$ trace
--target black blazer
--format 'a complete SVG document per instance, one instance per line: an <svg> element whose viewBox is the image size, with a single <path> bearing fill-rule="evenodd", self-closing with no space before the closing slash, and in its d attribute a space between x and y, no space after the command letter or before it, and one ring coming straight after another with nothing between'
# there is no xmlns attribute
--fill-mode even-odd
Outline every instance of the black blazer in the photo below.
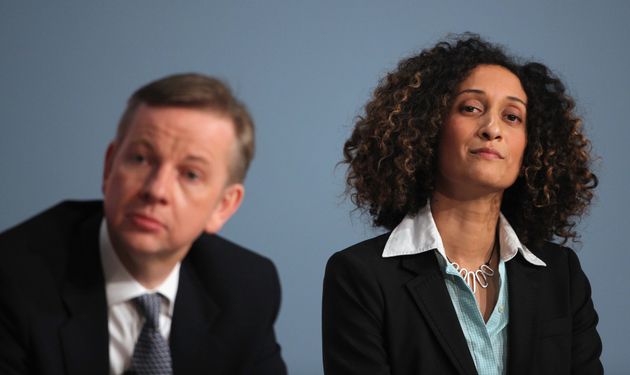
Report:
<svg viewBox="0 0 630 375"><path fill-rule="evenodd" d="M328 262L324 282L323 305L323 352L325 373L329 375L432 374L477 374L476 370L434 252L430 251L415 255L384 258L380 256L391 233L387 233L334 254ZM599 358L601 351L601 342L595 327L598 321L590 296L590 287L575 254L569 249L548 243L538 251L531 249L548 267L531 266L520 254L505 264L508 278L509 310L507 374L599 374L603 372Z"/></svg>
<svg viewBox="0 0 630 375"><path fill-rule="evenodd" d="M98 235L102 212L102 202L65 202L0 235L0 374L109 374L107 310L104 282L98 247ZM273 325L279 308L280 292L276 270L270 261L217 236L204 234L197 239L182 263L170 335L170 344L174 374L285 374L286 370L275 338Z"/></svg>

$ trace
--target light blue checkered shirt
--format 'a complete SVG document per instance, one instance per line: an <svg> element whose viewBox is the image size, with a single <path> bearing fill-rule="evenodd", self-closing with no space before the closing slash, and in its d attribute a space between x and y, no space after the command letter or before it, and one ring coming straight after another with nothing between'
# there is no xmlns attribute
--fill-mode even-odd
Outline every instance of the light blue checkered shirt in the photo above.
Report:
<svg viewBox="0 0 630 375"><path fill-rule="evenodd" d="M507 279L505 268L505 261L499 260L500 287L497 302L486 324L483 319L471 289L450 262L446 261L443 256L437 253L438 261L445 274L445 283L462 328L470 352L479 374L497 375L504 373L507 356L507 326L509 321Z"/></svg>
<svg viewBox="0 0 630 375"><path fill-rule="evenodd" d="M472 291L461 276L447 259L442 241L432 216L429 203L414 216L408 216L394 229L387 242L382 257L388 257L410 255L428 251L436 251L437 258L444 275L446 286L457 315L469 349L478 373L482 375L504 374L507 357L507 334L509 319L508 292L508 280L505 264L520 252L527 261L538 266L545 266L544 262L538 258L520 242L513 229L501 213L499 220L499 241L500 257L498 270L500 277L500 285L498 299L493 311L487 323L483 319Z"/></svg>

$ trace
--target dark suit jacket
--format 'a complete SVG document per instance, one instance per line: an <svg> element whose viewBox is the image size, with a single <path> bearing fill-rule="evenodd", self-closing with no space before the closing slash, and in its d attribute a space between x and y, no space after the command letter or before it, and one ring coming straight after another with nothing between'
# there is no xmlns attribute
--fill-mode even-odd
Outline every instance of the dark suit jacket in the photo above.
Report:
<svg viewBox="0 0 630 375"><path fill-rule="evenodd" d="M98 246L99 225L102 218L102 202L64 202L0 235L0 374L109 374L107 310L104 282ZM270 261L217 236L204 234L197 239L182 263L170 335L170 344L174 374L285 374L286 370L275 337L273 325L279 308L280 293L277 272Z"/></svg>
<svg viewBox="0 0 630 375"><path fill-rule="evenodd" d="M476 370L434 252L430 251L416 255L382 258L381 254L388 239L389 233L353 246L332 256L327 265L324 283L323 308L323 348L325 373L329 375L368 374L372 375L389 374L476 374ZM599 374L603 372L599 358L601 351L601 342L595 328L598 320L591 301L589 284L580 267L577 257L571 250L552 244L547 244L538 251L531 249L548 267L538 267L530 264L520 254L505 264L508 277L509 309L507 374Z"/></svg>

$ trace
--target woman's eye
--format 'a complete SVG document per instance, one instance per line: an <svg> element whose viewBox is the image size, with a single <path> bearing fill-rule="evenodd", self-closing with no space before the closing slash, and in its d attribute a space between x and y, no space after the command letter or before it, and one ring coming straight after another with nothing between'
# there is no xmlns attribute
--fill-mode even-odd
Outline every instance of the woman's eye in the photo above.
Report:
<svg viewBox="0 0 630 375"><path fill-rule="evenodd" d="M480 109L475 106L469 105L465 105L462 107L462 111L465 112L469 113L480 112Z"/></svg>
<svg viewBox="0 0 630 375"><path fill-rule="evenodd" d="M513 122L520 122L522 121L520 117L514 114L507 114L506 117L508 121Z"/></svg>

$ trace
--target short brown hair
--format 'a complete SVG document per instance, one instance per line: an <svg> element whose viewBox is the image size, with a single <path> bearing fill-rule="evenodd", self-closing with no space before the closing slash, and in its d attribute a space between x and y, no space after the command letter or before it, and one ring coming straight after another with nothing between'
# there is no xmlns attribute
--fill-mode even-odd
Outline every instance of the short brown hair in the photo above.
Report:
<svg viewBox="0 0 630 375"><path fill-rule="evenodd" d="M237 182L243 181L254 154L255 148L253 119L242 102L233 96L231 90L226 84L215 78L195 73L185 73L168 76L149 83L135 91L128 101L127 106L120 120L117 130L116 141L121 141L124 137L138 107L143 104L151 106L171 106L215 111L228 117L232 120L237 140L238 154L235 161L231 167L231 180Z"/></svg>

